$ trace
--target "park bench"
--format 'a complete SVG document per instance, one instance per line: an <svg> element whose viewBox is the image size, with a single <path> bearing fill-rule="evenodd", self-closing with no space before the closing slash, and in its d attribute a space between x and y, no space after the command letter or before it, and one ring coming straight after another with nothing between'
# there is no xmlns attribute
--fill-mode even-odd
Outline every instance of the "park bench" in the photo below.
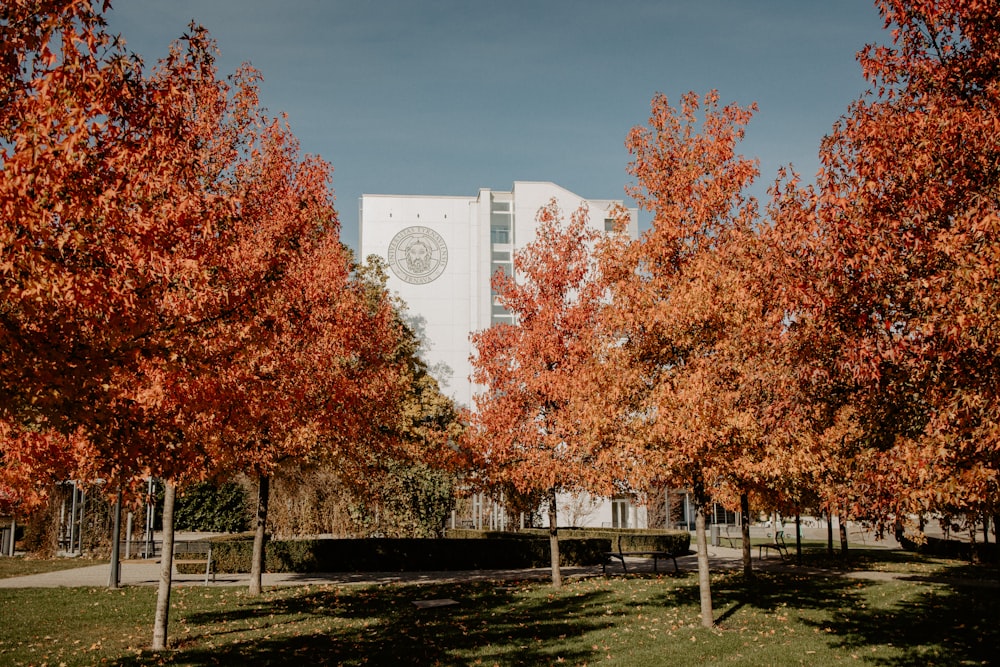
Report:
<svg viewBox="0 0 1000 667"><path fill-rule="evenodd" d="M651 550L623 551L622 542L623 535L617 536L617 551L610 551L604 552L605 560L602 564L602 572L606 572L606 565L615 559L620 561L625 572L627 572L627 566L625 560L625 556L639 556L652 557L654 561L654 572L658 572L658 559L668 559L672 560L675 567L675 571L679 572L675 554L664 550Z"/></svg>
<svg viewBox="0 0 1000 667"><path fill-rule="evenodd" d="M215 575L212 560L212 542L199 540L197 541L179 541L174 543L174 566L194 564L205 566L205 584L209 584L209 576L214 583Z"/></svg>
<svg viewBox="0 0 1000 667"><path fill-rule="evenodd" d="M730 535L730 526L726 524L724 534L719 535L721 547L721 542L725 541L729 548L742 548L742 528L739 535Z"/></svg>
<svg viewBox="0 0 1000 667"><path fill-rule="evenodd" d="M758 559L762 559L765 552L769 552L772 550L777 551L778 555L784 560L788 552L788 548L784 541L783 535L783 531L777 531L774 537L774 541L770 543L763 543L759 545Z"/></svg>

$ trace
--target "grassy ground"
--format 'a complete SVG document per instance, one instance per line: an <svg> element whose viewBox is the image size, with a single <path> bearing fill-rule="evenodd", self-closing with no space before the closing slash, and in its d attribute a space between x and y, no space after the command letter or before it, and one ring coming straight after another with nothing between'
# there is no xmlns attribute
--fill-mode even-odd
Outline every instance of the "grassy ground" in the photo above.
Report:
<svg viewBox="0 0 1000 667"><path fill-rule="evenodd" d="M157 656L144 649L150 641L155 589L0 589L0 665L215 665L399 664L486 665L608 664L629 665L920 665L995 664L995 647L1000 645L1000 581L997 570L885 551L855 552L853 568L828 569L840 563L810 554L804 566L764 573L748 584L736 573L712 577L717 629L699 627L698 590L695 574L600 577L572 582L558 592L538 582L475 583L437 586L301 587L268 590L260 599L247 598L242 588L184 587L173 591L170 633L172 650ZM457 601L456 605L427 609L415 608L413 601L445 598Z"/></svg>
<svg viewBox="0 0 1000 667"><path fill-rule="evenodd" d="M18 556L14 557L0 557L0 579L21 576L36 574L54 571L71 569L93 565L107 563L107 559L100 560L87 558L63 558L43 559Z"/></svg>

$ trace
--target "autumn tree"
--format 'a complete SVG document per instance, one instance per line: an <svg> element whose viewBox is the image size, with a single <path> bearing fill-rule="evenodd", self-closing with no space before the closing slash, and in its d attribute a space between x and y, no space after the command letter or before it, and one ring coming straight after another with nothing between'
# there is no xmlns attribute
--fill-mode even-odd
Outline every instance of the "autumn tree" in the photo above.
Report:
<svg viewBox="0 0 1000 667"><path fill-rule="evenodd" d="M456 426L452 403L441 395L416 353L415 340L387 291L384 272L373 266L355 266L349 251L336 240L335 218L326 221L321 241L302 239L303 252L288 268L280 289L275 291L274 309L261 309L261 325L272 334L270 346L259 346L266 333L254 337L257 352L231 360L229 367L235 374L228 381L229 390L212 393L224 397L231 410L224 430L216 430L221 456L231 453L237 459L227 466L249 470L259 481L258 515L250 593L259 593L263 562L269 477L276 464L294 458L337 472L349 487L368 490L374 498L387 489L383 482L404 470L422 467L428 476L442 463L443 451ZM250 439L254 446L226 448L228 441L244 442ZM232 402L228 391L244 397Z"/></svg>
<svg viewBox="0 0 1000 667"><path fill-rule="evenodd" d="M1000 47L997 3L948 1L932 3L888 0L877 3L893 38L890 45L869 45L858 56L872 91L854 103L821 146L822 169L814 186L802 187L792 178L777 187L775 221L783 227L793 262L787 283L798 295L794 308L815 341L814 350L827 358L825 385L841 388L830 423L843 432L831 439L831 458L855 462L850 488L842 489L850 511L891 523L915 512L934 510L982 518L997 512L1000 405L994 378L998 363L996 266L1000 251L996 133L1000 116Z"/></svg>
<svg viewBox="0 0 1000 667"><path fill-rule="evenodd" d="M391 409L380 397L398 395L399 373L369 374L370 359L385 357L381 333L395 331L389 305L369 304L369 290L350 287L348 255L339 242L329 183L330 167L318 159L300 158L294 138L283 124L267 118L257 104L257 73L244 67L227 82L217 77L212 41L195 27L150 74L103 31L103 18L90 2L6 3L0 66L4 66L3 169L0 173L0 338L0 400L5 498L23 501L39 497L28 484L52 478L105 479L114 487L149 472L170 480L166 496L173 497L176 484L198 479L230 466L255 465L264 470L279 453L299 452L321 432L330 453L348 458L374 441L364 437ZM170 585L171 526L166 520L163 567L153 647L164 648ZM356 406L371 404L362 417Z"/></svg>
<svg viewBox="0 0 1000 667"><path fill-rule="evenodd" d="M581 427L578 376L593 355L592 334L604 289L595 277L589 249L598 235L588 224L587 209L577 210L566 225L555 200L539 211L536 239L514 255L514 277L498 272L491 281L498 300L514 317L514 324L501 323L474 334L473 380L483 388L475 397L475 410L470 413L464 446L472 457L475 482L490 489L509 485L519 494L541 493L547 503L553 586L561 586L558 544L556 493L598 486L610 494L609 481L592 459L586 431Z"/></svg>
<svg viewBox="0 0 1000 667"><path fill-rule="evenodd" d="M605 395L615 398L601 401L617 411L627 427L621 430L620 447L630 455L632 484L641 488L655 481L690 488L694 496L703 625L713 625L704 512L714 492L725 484L743 489L760 471L762 456L754 462L752 452L764 437L760 418L775 384L758 361L766 356L781 313L768 312L768 304L743 273L752 266L752 254L736 252L753 241L757 204L742 193L757 174L756 164L734 152L755 107L720 106L714 91L701 100L693 92L684 96L678 111L662 95L654 98L648 127L636 127L626 141L634 158L628 169L638 181L629 191L639 205L653 213L652 228L635 241L620 239L602 249L602 270L611 291L612 304L606 311L604 328L607 334Z"/></svg>

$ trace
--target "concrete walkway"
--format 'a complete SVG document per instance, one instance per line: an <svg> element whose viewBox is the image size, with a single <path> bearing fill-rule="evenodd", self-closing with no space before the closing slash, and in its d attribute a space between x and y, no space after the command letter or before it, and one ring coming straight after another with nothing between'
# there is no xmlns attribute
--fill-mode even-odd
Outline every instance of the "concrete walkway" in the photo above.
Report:
<svg viewBox="0 0 1000 667"><path fill-rule="evenodd" d="M451 583L474 581L530 580L544 580L550 578L550 570L546 568L458 571L327 573L264 573L262 583L265 587L311 585L428 584ZM110 564L103 564L47 573L0 579L0 588L81 587L106 587L109 579ZM129 560L121 563L121 584L125 586L156 586L159 582L160 564L154 560ZM713 570L723 570L741 567L742 550L713 546L709 551L710 565ZM562 568L563 578L568 579L602 576L602 568L598 566L566 566ZM249 586L249 574L219 573L208 586ZM174 573L172 580L174 586L205 586L204 575ZM629 573L652 573L654 561L643 558L627 558ZM677 559L679 568L683 571L697 570L696 555L692 552ZM759 561L755 554L754 565L770 568L783 563L777 556ZM621 565L615 562L607 566L607 574L612 575L622 573ZM674 571L672 563L660 560L659 571L668 574Z"/></svg>

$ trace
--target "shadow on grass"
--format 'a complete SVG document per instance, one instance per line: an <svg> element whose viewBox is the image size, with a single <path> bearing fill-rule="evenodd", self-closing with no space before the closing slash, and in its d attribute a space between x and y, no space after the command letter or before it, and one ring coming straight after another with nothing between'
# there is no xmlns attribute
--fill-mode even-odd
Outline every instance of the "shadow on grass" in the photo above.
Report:
<svg viewBox="0 0 1000 667"><path fill-rule="evenodd" d="M849 650L871 664L904 667L933 664L996 664L1000 635L1000 594L996 568L934 560L917 554L874 550L856 553L847 562L839 561L842 570L892 572L884 578L864 579L844 576L839 572L822 573L798 571L760 573L750 582L738 577L725 577L712 590L717 609L727 609L717 620L722 628L746 606L765 610L796 609L805 624L827 635L830 646ZM892 647L893 656L876 656L870 648L879 646ZM813 558L811 565L830 564L828 558Z"/></svg>
<svg viewBox="0 0 1000 667"><path fill-rule="evenodd" d="M1000 615L1000 599L994 590L937 584L929 585L918 593L886 608L854 609L846 613L836 612L823 624L833 631L831 639L842 647L860 651L871 645L892 645L901 655L886 658L868 656L868 662L899 667L908 666L974 664L996 664L1000 633L996 620ZM878 587L900 585L893 582L871 582Z"/></svg>
<svg viewBox="0 0 1000 667"><path fill-rule="evenodd" d="M181 638L174 651L156 656L125 657L113 664L123 667L150 664L220 665L253 664L282 665L341 664L467 664L481 659L484 664L548 664L562 658L572 665L593 661L594 655L587 643L578 641L582 636L615 623L602 615L602 603L614 596L600 590L569 596L537 594L526 597L513 594L517 587L485 582L467 584L411 587L393 586L364 589L329 589L277 592L275 597L242 600L236 607L219 611L182 614L184 623L200 629L202 633ZM413 600L455 599L458 605L426 609L415 608Z"/></svg>
<svg viewBox="0 0 1000 667"><path fill-rule="evenodd" d="M328 586L270 590L261 598L236 597L214 607L197 606L192 598L184 611L178 611L171 626L177 649L171 652L118 659L119 667L150 664L221 665L398 664L553 664L559 657L571 664L592 663L602 658L590 633L628 631L624 618L635 618L648 604L680 609L693 619L698 606L698 578L691 572L654 574L646 571L606 580L598 578L557 594L535 582L475 582L413 586L344 587ZM867 663L901 667L929 664L994 663L995 646L1000 645L1000 599L995 588L973 585L991 574L981 568L893 552L859 552L845 565L853 570L874 570L880 577L873 579L820 568L822 562L759 573L748 582L737 572L713 575L713 600L721 639L749 629L781 628L781 618L839 653L856 653ZM458 605L417 610L414 600L455 599ZM186 625L186 637L175 629Z"/></svg>

